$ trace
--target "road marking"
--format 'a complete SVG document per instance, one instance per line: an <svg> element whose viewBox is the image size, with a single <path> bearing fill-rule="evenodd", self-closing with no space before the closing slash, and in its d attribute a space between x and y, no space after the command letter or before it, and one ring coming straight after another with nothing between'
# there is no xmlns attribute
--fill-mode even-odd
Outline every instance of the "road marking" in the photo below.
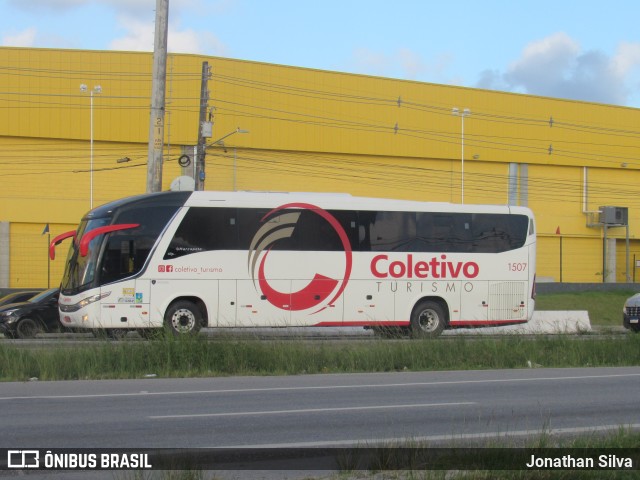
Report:
<svg viewBox="0 0 640 480"><path fill-rule="evenodd" d="M318 413L348 411L358 411L388 409L403 409L452 406L475 405L477 402L456 402L454 403L441 403L419 404L395 405L356 406L352 407L339 407L325 408L303 409L277 410L265 411L234 412L214 413L189 414L175 415L149 416L148 419L181 419L190 418L213 417L248 416L306 413Z"/></svg>
<svg viewBox="0 0 640 480"><path fill-rule="evenodd" d="M619 425L606 425L550 429L505 431L480 433L457 434L405 437L379 438L307 442L239 445L213 446L209 448L257 449L262 448L301 448L324 447L368 447L413 445L417 443L446 442L452 442L466 440L479 440L495 438L521 437L547 435L570 435L586 433L607 432L618 432L621 427L631 430L640 430L640 424Z"/></svg>
<svg viewBox="0 0 640 480"><path fill-rule="evenodd" d="M640 373L630 373L626 374L611 374L576 376L550 377L473 380L418 382L371 384L362 384L314 386L275 387L253 388L217 389L203 390L157 392L143 391L124 393L87 394L67 395L56 395L14 396L0 397L0 401L7 400L52 399L112 398L119 397L148 396L179 395L221 394L236 393L255 393L320 390L361 389L395 388L449 385L457 385L503 383L517 383L551 381L585 380L639 377ZM151 387L151 382L156 380L148 380Z"/></svg>

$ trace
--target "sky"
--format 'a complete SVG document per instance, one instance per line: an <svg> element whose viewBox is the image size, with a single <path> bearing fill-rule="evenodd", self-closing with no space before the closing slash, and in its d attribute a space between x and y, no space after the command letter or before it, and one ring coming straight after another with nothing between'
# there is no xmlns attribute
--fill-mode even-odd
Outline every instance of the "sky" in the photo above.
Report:
<svg viewBox="0 0 640 480"><path fill-rule="evenodd" d="M169 0L169 26L168 51L176 53L189 53L460 86L498 90L640 108L640 3L636 0L518 0L215 0ZM13 46L74 49L152 51L156 0L0 0L0 46Z"/></svg>

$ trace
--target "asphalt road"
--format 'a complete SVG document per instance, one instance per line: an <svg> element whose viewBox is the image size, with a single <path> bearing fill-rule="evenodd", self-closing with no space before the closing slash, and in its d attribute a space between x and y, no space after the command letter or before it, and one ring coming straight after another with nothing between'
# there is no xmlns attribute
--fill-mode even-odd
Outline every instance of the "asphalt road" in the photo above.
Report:
<svg viewBox="0 0 640 480"><path fill-rule="evenodd" d="M148 378L136 380L31 382L0 383L0 448L73 448L80 447L103 448L182 448L236 446L267 447L348 446L418 439L433 441L464 440L508 435L519 437L544 430L552 433L589 432L628 424L639 429L640 367L621 368L543 369L292 376L282 377L242 377L187 379Z"/></svg>

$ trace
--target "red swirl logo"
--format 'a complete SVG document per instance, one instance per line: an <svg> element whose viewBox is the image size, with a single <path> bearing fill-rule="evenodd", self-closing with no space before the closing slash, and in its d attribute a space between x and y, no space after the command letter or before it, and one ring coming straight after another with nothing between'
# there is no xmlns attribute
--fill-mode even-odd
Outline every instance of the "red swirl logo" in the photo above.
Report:
<svg viewBox="0 0 640 480"><path fill-rule="evenodd" d="M253 237L249 250L248 259L248 268L255 286L257 269L257 286L269 302L279 309L291 311L300 311L320 307L309 314L318 313L337 300L343 293L350 277L352 268L352 251L348 236L336 218L326 211L314 205L305 203L289 203L276 208L267 213L261 220L263 224ZM286 292L278 291L270 285L265 273L265 267L272 248L277 242L292 237L296 228L301 214L301 210L305 210L321 217L337 234L341 242L344 253L344 270L340 278L336 279L316 272L310 282L303 289L293 292Z"/></svg>

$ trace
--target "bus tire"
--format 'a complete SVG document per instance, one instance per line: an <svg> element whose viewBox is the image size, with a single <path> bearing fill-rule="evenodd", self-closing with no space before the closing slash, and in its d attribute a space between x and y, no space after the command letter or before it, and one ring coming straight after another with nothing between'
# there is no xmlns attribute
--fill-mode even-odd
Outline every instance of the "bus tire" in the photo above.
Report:
<svg viewBox="0 0 640 480"><path fill-rule="evenodd" d="M39 323L35 320L30 318L24 318L19 320L16 326L15 331L15 336L20 339L30 339L35 337L41 330Z"/></svg>
<svg viewBox="0 0 640 480"><path fill-rule="evenodd" d="M165 314L164 322L166 326L172 334L176 336L183 335L194 335L198 333L202 325L203 318L202 313L197 305L190 301L186 300L179 300L170 305Z"/></svg>
<svg viewBox="0 0 640 480"><path fill-rule="evenodd" d="M445 328L446 320L445 311L440 303L430 300L423 300L416 305L413 310L410 321L411 327L411 336L414 338L434 338L439 336Z"/></svg>

